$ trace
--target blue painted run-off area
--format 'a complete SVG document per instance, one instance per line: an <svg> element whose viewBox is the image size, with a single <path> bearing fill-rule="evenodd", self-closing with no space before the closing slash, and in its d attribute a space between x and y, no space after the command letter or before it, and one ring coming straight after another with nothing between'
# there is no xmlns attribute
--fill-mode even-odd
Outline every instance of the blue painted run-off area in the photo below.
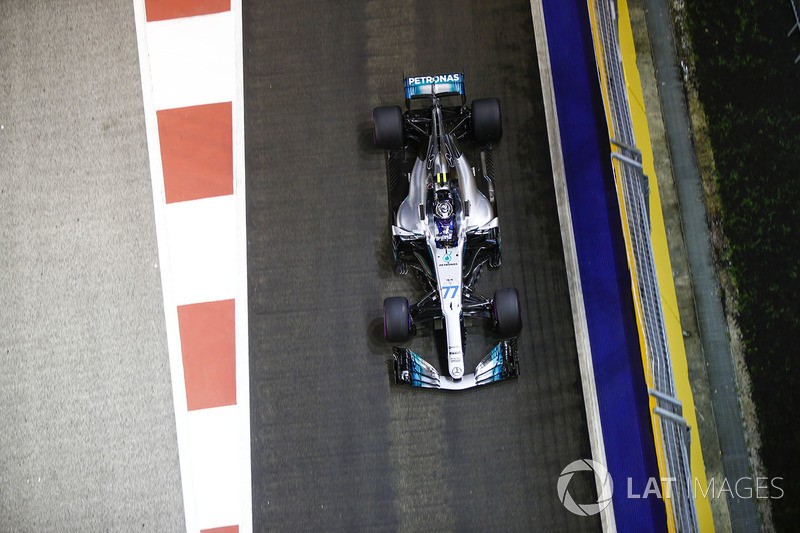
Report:
<svg viewBox="0 0 800 533"><path fill-rule="evenodd" d="M544 12L570 205L592 355L607 464L614 483L613 502L617 528L620 532L667 531L665 502L653 496L646 499L628 498L628 479L635 494L641 494L650 478L659 478L649 407L623 236L611 162L608 134L594 55L592 36L586 0L543 0Z"/></svg>

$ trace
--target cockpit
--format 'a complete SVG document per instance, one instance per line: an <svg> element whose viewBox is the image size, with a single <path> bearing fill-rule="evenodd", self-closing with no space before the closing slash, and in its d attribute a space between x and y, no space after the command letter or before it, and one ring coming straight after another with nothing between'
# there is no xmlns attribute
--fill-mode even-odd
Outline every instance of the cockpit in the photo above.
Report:
<svg viewBox="0 0 800 533"><path fill-rule="evenodd" d="M436 248L451 247L458 245L458 234L456 226L456 208L454 194L447 188L443 188L436 191L433 206Z"/></svg>

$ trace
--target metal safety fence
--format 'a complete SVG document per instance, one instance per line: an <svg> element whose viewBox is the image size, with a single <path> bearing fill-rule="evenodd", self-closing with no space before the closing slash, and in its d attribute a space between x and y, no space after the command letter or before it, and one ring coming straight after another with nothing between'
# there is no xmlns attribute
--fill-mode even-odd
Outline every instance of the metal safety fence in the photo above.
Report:
<svg viewBox="0 0 800 533"><path fill-rule="evenodd" d="M611 146L611 157L627 252L637 321L642 337L641 342L644 353L645 375L651 399L653 427L670 531L685 532L699 531L697 512L693 495L693 479L690 463L690 429L683 416L681 403L677 397L650 233L648 180L643 171L641 152L636 147L620 47L618 24L618 12L615 0L588 0L600 85L604 102Z"/></svg>

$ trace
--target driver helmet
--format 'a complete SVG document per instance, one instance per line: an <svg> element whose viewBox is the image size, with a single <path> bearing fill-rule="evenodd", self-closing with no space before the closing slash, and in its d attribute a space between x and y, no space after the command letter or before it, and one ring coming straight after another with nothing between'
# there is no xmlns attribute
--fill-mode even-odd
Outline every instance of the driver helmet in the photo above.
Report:
<svg viewBox="0 0 800 533"><path fill-rule="evenodd" d="M444 198L437 201L434 209L436 217L440 219L448 219L452 216L454 211L452 203L449 198Z"/></svg>

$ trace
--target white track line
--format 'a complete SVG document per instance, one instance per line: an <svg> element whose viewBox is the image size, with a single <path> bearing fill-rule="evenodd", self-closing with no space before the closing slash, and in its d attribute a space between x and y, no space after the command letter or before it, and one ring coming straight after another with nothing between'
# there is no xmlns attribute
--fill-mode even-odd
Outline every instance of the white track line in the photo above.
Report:
<svg viewBox="0 0 800 533"><path fill-rule="evenodd" d="M248 305L246 199L244 117L242 8L242 0L231 0L231 12L233 16L234 44L234 63L235 89L232 108L234 197L236 202L236 219L237 279L235 313L237 358L236 377L240 422L240 459L241 515L239 525L239 533L252 533L251 447L250 434L249 355L249 326Z"/></svg>

